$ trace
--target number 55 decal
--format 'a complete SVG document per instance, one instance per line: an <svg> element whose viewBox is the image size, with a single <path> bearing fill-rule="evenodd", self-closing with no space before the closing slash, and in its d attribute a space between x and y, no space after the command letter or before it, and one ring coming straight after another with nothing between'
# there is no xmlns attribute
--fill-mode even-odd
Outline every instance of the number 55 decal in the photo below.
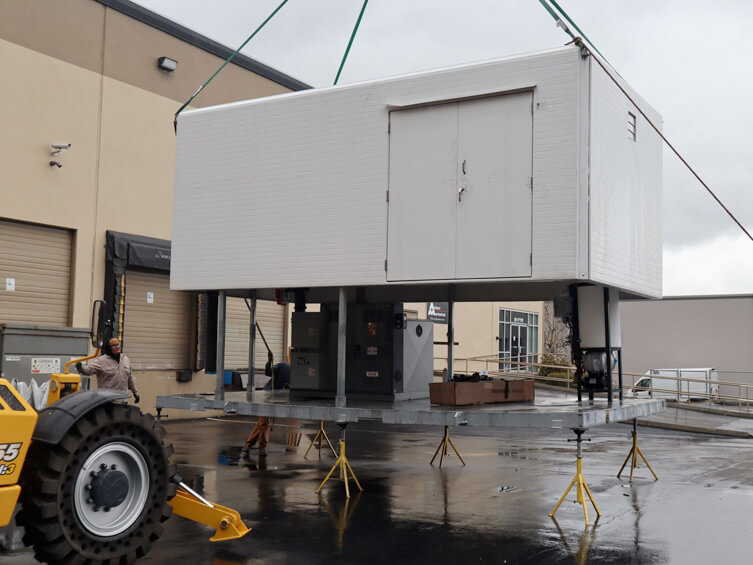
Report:
<svg viewBox="0 0 753 565"><path fill-rule="evenodd" d="M10 444L0 444L0 461L5 461L9 462L15 460L19 453L22 443L14 443Z"/></svg>

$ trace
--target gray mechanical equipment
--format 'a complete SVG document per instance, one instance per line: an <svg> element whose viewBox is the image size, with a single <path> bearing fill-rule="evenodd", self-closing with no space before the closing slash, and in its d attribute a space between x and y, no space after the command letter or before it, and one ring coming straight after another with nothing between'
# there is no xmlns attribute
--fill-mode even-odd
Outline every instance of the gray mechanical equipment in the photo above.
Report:
<svg viewBox="0 0 753 565"><path fill-rule="evenodd" d="M52 373L61 373L65 365L69 360L85 356L88 352L89 340L89 330L78 328L44 328L20 325L0 324L0 376L10 380L15 379L28 384L33 377L40 385L48 380Z"/></svg>
<svg viewBox="0 0 753 565"><path fill-rule="evenodd" d="M346 394L351 397L358 396L391 400L404 400L429 397L429 384L433 378L433 323L423 320L406 320L401 304L356 304L348 304L346 348ZM291 397L323 397L334 396L336 388L337 330L337 305L322 305L320 312L294 312L292 322L292 340Z"/></svg>

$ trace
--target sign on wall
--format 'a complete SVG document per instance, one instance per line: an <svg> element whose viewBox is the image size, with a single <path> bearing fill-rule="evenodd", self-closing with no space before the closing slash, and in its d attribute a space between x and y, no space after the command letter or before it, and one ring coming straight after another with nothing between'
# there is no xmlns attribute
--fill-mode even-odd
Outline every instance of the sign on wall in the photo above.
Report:
<svg viewBox="0 0 753 565"><path fill-rule="evenodd" d="M514 312L514 310L511 314L511 322L517 324L528 324L528 313Z"/></svg>
<svg viewBox="0 0 753 565"><path fill-rule="evenodd" d="M429 302L427 309L427 319L435 323L448 324L448 318L449 302Z"/></svg>

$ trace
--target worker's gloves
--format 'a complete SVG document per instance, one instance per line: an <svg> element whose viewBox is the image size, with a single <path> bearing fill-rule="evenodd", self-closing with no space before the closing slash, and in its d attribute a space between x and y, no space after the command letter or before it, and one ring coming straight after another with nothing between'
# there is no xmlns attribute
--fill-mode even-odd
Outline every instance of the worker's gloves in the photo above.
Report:
<svg viewBox="0 0 753 565"><path fill-rule="evenodd" d="M79 362L75 364L75 368L80 375L83 371L83 366L81 362Z"/></svg>
<svg viewBox="0 0 753 565"><path fill-rule="evenodd" d="M133 393L134 399L135 399L135 403L138 404L140 401L140 397L138 393Z"/></svg>

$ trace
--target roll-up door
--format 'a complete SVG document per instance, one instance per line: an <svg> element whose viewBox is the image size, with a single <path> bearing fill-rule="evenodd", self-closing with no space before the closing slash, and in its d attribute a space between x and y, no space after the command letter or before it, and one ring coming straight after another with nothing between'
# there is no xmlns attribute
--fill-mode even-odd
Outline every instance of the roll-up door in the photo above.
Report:
<svg viewBox="0 0 753 565"><path fill-rule="evenodd" d="M169 274L161 272L138 271L129 269L126 274L125 295L125 305L124 342L123 351L129 358L134 369L146 370L151 369L176 370L189 368L192 336L192 294L187 292L173 291L169 290Z"/></svg>
<svg viewBox="0 0 753 565"><path fill-rule="evenodd" d="M72 233L67 230L0 220L0 323L12 323L57 326L68 326L70 322L70 308L72 245Z"/></svg>
<svg viewBox="0 0 753 565"><path fill-rule="evenodd" d="M248 348L249 340L250 312L243 298L228 297L226 304L226 343L225 370L246 369L248 365ZM257 300L257 321L264 334L277 362L285 360L283 348L284 344L284 333L285 307L272 301ZM266 348L258 331L256 341L255 367L261 369L265 366L267 356Z"/></svg>

